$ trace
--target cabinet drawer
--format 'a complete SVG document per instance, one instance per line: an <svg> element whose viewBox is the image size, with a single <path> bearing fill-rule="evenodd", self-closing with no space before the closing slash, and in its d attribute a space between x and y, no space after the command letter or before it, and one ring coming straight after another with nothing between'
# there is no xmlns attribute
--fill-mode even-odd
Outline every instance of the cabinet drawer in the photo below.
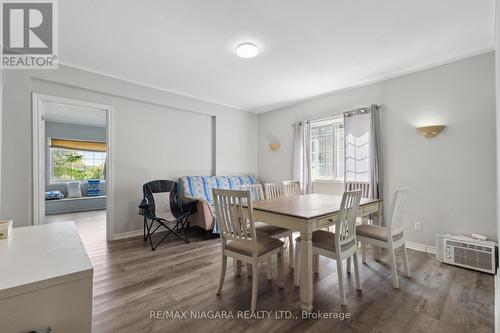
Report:
<svg viewBox="0 0 500 333"><path fill-rule="evenodd" d="M361 209L361 216L365 216L371 213L377 212L378 210L378 203L374 203L372 204L360 207Z"/></svg>
<svg viewBox="0 0 500 333"><path fill-rule="evenodd" d="M318 229L320 229L334 224L337 217L337 214L333 214L325 217L319 218L317 221L317 225Z"/></svg>

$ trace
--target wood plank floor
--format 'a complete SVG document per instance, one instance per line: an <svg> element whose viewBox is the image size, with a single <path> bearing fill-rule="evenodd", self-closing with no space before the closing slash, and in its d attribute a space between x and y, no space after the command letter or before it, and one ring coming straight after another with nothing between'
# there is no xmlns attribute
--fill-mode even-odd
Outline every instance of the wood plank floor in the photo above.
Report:
<svg viewBox="0 0 500 333"><path fill-rule="evenodd" d="M410 278L400 277L400 290L393 289L385 254L378 263L369 256L367 265L361 265L362 293L357 293L352 275L346 281L347 307L340 307L335 262L322 257L320 263L320 273L314 280L314 311L350 314L350 319L301 319L299 290L293 286L293 277L290 270L285 269L285 289L279 290L276 280L266 281L265 264L261 265L259 277L258 310L274 311L271 319L150 319L150 311L188 311L188 317L191 311L232 311L236 317L238 311L247 311L250 305L251 279L243 272L241 277L234 277L232 263L230 259L222 296L215 296L220 274L220 245L218 239L204 240L203 232L191 232L191 243L186 244L173 238L153 252L139 237L109 242L105 242L105 211L49 216L48 221L74 221L77 225L94 267L93 332L330 332L494 332L494 283L493 276L439 263L426 254L409 250L408 256L412 273ZM289 311L295 319L276 319L274 312L279 310ZM399 271L402 272L402 263L399 259Z"/></svg>

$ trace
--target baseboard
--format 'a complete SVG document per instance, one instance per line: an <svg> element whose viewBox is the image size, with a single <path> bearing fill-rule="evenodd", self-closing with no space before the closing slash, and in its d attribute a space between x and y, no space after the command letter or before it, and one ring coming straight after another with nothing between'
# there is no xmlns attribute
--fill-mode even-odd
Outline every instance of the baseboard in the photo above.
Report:
<svg viewBox="0 0 500 333"><path fill-rule="evenodd" d="M405 244L408 249L410 249L418 251L432 254L436 254L436 250L435 246L432 246L418 243L410 242L406 241Z"/></svg>
<svg viewBox="0 0 500 333"><path fill-rule="evenodd" d="M112 235L111 240L115 240L129 238L133 237L142 236L144 231L142 229L138 230L132 231L116 234Z"/></svg>

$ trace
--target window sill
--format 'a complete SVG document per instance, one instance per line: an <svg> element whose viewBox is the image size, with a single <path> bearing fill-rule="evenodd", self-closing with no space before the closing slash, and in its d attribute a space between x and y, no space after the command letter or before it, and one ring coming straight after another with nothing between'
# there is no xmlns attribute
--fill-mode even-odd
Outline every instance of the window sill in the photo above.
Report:
<svg viewBox="0 0 500 333"><path fill-rule="evenodd" d="M68 201L85 200L100 199L107 198L107 196L105 195L99 195L101 196L96 196L74 197L68 198L68 197L60 199L45 200L45 202L57 202Z"/></svg>
<svg viewBox="0 0 500 333"><path fill-rule="evenodd" d="M313 179L312 182L315 183L327 183L340 184L344 184L344 182L343 180L333 179Z"/></svg>

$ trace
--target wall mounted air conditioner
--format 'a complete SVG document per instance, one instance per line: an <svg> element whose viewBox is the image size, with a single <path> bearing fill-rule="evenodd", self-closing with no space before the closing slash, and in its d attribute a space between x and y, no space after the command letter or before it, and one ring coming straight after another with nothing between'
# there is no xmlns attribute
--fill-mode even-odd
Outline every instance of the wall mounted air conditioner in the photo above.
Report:
<svg viewBox="0 0 500 333"><path fill-rule="evenodd" d="M436 242L436 257L438 261L488 273L495 275L497 263L497 250L496 243L492 241L486 241L478 240L468 236L446 234L442 235L438 235Z"/></svg>

